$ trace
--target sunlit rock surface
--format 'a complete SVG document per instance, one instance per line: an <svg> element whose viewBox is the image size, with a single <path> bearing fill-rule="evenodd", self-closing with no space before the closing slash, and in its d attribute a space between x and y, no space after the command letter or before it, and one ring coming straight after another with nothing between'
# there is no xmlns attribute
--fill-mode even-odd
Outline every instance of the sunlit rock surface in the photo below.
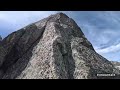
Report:
<svg viewBox="0 0 120 90"><path fill-rule="evenodd" d="M0 78L3 79L96 79L101 78L99 79L110 78L120 78L119 75L120 71L114 67L114 65L95 51L92 45L87 39L83 33L80 28L75 22L74 20L70 18L66 15L62 13L57 13L39 21L31 24L23 28L22 29L12 33L9 35L4 39L2 41L0 45ZM115 76L97 76L97 74L115 74Z"/></svg>

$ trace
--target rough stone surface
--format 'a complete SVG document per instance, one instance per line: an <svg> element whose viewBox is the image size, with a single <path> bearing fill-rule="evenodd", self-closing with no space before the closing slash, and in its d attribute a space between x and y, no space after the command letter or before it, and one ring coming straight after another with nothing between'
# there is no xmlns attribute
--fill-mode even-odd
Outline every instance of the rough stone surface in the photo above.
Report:
<svg viewBox="0 0 120 90"><path fill-rule="evenodd" d="M95 79L102 78L100 79L107 78L119 78L120 71L114 67L114 65L106 59L96 53L92 45L87 39L81 30L78 26L73 19L70 18L66 15L62 13L57 13L39 21L29 25L15 32L14 32L4 39L2 41L0 45L0 78L3 79ZM97 74L116 74L116 76L114 77L98 77Z"/></svg>
<svg viewBox="0 0 120 90"><path fill-rule="evenodd" d="M120 62L115 61L111 61L111 62L115 67L115 68L120 70Z"/></svg>

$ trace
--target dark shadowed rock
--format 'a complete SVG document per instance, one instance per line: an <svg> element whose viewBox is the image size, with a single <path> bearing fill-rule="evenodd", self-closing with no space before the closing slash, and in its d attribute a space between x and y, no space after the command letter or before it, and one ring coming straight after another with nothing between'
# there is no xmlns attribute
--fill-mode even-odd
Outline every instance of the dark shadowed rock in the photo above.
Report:
<svg viewBox="0 0 120 90"><path fill-rule="evenodd" d="M0 35L0 43L2 41L2 37Z"/></svg>
<svg viewBox="0 0 120 90"><path fill-rule="evenodd" d="M70 18L66 15L62 13L57 13L39 21L29 25L11 34L3 40L2 41L0 51L0 78L3 79L55 79L87 79L108 78L119 78L119 70L116 70L113 64L103 57L96 53L92 45L87 39L79 27L75 22L74 20ZM98 77L97 74L115 74L118 76L116 77Z"/></svg>

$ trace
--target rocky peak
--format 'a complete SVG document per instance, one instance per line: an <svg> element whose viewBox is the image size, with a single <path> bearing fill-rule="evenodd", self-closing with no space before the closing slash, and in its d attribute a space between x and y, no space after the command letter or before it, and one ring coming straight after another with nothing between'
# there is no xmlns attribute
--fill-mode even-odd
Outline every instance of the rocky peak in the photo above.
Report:
<svg viewBox="0 0 120 90"><path fill-rule="evenodd" d="M66 15L62 13L58 13L54 15L52 15L37 22L31 24L9 35L2 41L2 45L0 49L0 78L3 79L13 79L17 78L22 79L88 79L93 78L91 79L104 78L112 78L110 77L98 77L97 74L105 73L104 74L110 73L114 73L119 74L119 71L114 72L115 68L108 60L96 53L92 45L87 39L80 28L75 22L74 20L70 18Z"/></svg>

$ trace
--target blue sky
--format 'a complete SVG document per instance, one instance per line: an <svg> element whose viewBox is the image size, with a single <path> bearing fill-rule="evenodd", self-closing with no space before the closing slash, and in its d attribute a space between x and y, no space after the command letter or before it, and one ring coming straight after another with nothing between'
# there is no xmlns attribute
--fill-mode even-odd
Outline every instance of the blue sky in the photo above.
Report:
<svg viewBox="0 0 120 90"><path fill-rule="evenodd" d="M120 61L120 37L120 12L118 11L61 11L65 13L70 17L73 18L80 27L84 33L85 35L92 44L97 52L109 60L116 61ZM46 17L52 14L54 14L58 12L59 11L0 11L0 34L3 38L14 31L15 31L29 24L40 20L41 19Z"/></svg>

